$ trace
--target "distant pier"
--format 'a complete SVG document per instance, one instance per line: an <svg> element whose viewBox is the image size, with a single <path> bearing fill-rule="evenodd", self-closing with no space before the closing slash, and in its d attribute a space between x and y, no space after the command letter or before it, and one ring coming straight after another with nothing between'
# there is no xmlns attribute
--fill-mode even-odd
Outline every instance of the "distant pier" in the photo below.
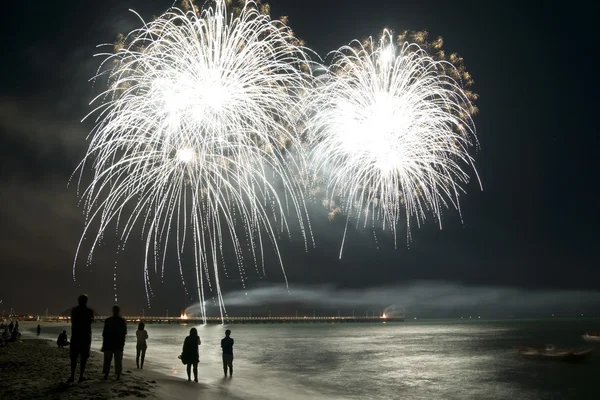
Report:
<svg viewBox="0 0 600 400"><path fill-rule="evenodd" d="M206 317L206 324L277 324L318 323L374 323L403 322L405 317L361 316L341 316L305 317L233 317L225 316L223 320L219 317ZM123 316L129 322L138 322L162 324L200 324L204 323L203 318L193 317L184 318L180 317L132 316ZM106 316L96 316L95 321L100 322L109 317Z"/></svg>

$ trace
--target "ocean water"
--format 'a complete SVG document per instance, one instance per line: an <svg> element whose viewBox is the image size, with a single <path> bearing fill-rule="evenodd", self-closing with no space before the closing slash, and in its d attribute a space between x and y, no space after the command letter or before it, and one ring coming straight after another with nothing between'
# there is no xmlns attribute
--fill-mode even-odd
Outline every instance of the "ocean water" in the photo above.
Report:
<svg viewBox="0 0 600 400"><path fill-rule="evenodd" d="M220 340L227 328L231 329L235 344L234 378L227 391L227 397L245 399L509 399L600 399L600 350L584 363L572 364L549 360L534 360L523 358L516 353L515 346L526 344L589 347L580 336L587 331L600 331L600 318L521 320L437 320L379 324L293 324L219 325L197 326L201 337L199 376L204 386L218 386L222 380ZM193 325L161 324L147 324L149 339L145 366L186 380L185 369L178 359L184 339ZM125 350L125 358L135 358L135 325L129 325L129 338ZM100 348L102 325L98 323L93 332L95 350ZM45 335L55 338L60 327L44 328Z"/></svg>

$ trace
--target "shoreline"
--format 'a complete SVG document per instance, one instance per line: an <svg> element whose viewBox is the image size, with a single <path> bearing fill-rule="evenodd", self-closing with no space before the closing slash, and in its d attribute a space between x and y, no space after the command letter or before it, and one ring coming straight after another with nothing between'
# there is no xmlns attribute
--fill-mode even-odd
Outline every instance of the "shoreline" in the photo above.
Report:
<svg viewBox="0 0 600 400"><path fill-rule="evenodd" d="M137 370L134 358L123 358L123 372L120 380L115 380L114 361L108 378L105 382L102 373L103 353L92 349L87 363L85 376L90 380L80 383L67 384L66 382L70 374L70 361L68 348L58 348L53 340L45 338L37 338L25 330L18 342L10 343L7 348L0 348L0 398L23 399L39 398L52 399L92 399L96 400L120 398L127 399L151 398L166 399L180 399L190 396L201 397L208 400L234 399L226 390L216 394L213 387L201 382L197 383L167 375L151 368ZM79 373L79 362L76 371L76 379Z"/></svg>

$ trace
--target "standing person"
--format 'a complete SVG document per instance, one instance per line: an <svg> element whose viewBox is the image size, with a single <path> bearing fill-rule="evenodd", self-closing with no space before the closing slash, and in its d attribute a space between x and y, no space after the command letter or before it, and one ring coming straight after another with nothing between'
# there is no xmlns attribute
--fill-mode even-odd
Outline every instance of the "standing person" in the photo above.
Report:
<svg viewBox="0 0 600 400"><path fill-rule="evenodd" d="M197 368L199 361L199 345L201 345L201 341L196 328L191 328L189 336L185 338L183 346L182 357L182 362L187 365L187 371L188 381L191 381L190 370L193 365L194 381L198 383L198 373Z"/></svg>
<svg viewBox="0 0 600 400"><path fill-rule="evenodd" d="M80 357L80 370L79 383L87 380L84 376L85 367L90 354L91 338L91 325L94 320L94 314L93 310L87 307L88 296L83 294L78 297L78 306L74 307L71 312L71 341L70 346L71 368L71 375L67 382L68 383L74 382L75 371L78 357Z"/></svg>
<svg viewBox="0 0 600 400"><path fill-rule="evenodd" d="M233 351L234 339L230 337L231 332L230 328L225 331L225 338L222 339L221 344L222 349L223 353L222 355L223 363L224 376L227 377L227 370L229 367L229 374L232 378L233 368Z"/></svg>
<svg viewBox="0 0 600 400"><path fill-rule="evenodd" d="M37 329L37 335L39 338L41 331L41 326L42 325L38 324Z"/></svg>
<svg viewBox="0 0 600 400"><path fill-rule="evenodd" d="M143 369L143 367L147 345L146 341L148 338L148 334L145 329L145 324L141 321L138 326L138 330L136 332L137 343L136 346L136 362L137 368ZM141 363L140 360L140 355L141 357Z"/></svg>
<svg viewBox="0 0 600 400"><path fill-rule="evenodd" d="M110 371L113 355L115 359L115 371L117 380L119 380L122 370L123 351L125 343L125 337L127 334L126 320L120 316L120 307L116 305L112 307L113 316L106 319L105 322L103 332L103 341L102 350L104 353L104 360L103 369L104 379L106 380Z"/></svg>

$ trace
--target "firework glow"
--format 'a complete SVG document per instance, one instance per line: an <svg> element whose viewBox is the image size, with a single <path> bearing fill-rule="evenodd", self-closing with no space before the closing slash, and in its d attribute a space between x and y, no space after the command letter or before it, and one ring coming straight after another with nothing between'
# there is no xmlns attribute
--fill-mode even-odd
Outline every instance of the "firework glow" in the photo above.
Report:
<svg viewBox="0 0 600 400"><path fill-rule="evenodd" d="M313 240L304 196L320 201L329 211L329 219L345 214L346 223L339 254L341 259L349 222L391 229L397 243L398 226L405 226L409 241L412 224L420 225L430 214L441 224L443 209L460 209L459 198L470 178L466 168L476 171L469 151L477 145L473 120L475 95L464 88L473 82L458 56L444 57L441 38L429 46L424 33L395 37L386 30L378 40L355 41L330 54L330 66L317 65L309 61L308 51L286 25L287 19L270 20L268 5L249 1L228 11L229 1L217 0L201 10L190 3L187 11L174 8L118 40L101 65L94 82L106 81L108 88L92 101L95 125L90 134L89 149L79 168L79 187L87 170L92 182L80 192L87 222L77 249L73 272L86 235L93 237L87 263L109 229L116 229L122 251L136 228L140 228L146 255L143 269L147 300L153 297L150 270L163 277L168 252L176 252L181 281L186 288L182 256L185 248L192 248L200 312L206 317L205 290L209 290L223 317L226 313L218 277L227 274L225 253L232 249L243 287L246 279L245 265L251 258L257 272L265 274L265 242L273 248L287 284L277 240L284 234L291 236L290 217L296 221L306 249Z"/></svg>
<svg viewBox="0 0 600 400"><path fill-rule="evenodd" d="M346 231L350 217L355 217L358 225L362 219L365 227L380 220L384 229L391 229L396 239L398 223L404 219L409 239L412 218L420 225L429 212L436 217L441 227L441 213L444 208L451 207L460 210L459 196L470 177L463 169L464 164L473 168L473 160L468 151L475 144L475 130L471 115L476 111L469 99L472 95L462 89L459 73L450 62L435 59L416 43L409 43L402 40L397 45L389 31L384 31L379 41L369 40L364 43L354 42L331 54L332 63L307 100L308 107L313 110L307 125L312 164L315 168L315 175L321 175L325 193L324 205L331 208L330 218L339 212L347 216ZM345 230L340 251L341 258L346 234Z"/></svg>
<svg viewBox="0 0 600 400"><path fill-rule="evenodd" d="M81 194L87 220L78 253L86 233L97 232L88 256L88 262L108 229L115 224L123 249L135 227L141 228L146 250L144 276L148 301L153 295L148 271L153 269L163 277L170 236L174 237L180 273L183 280L182 257L186 244L193 249L196 268L195 278L202 315L206 315L204 304L205 286L216 296L222 318L225 313L219 281L220 268L225 268L224 241L233 246L243 285L245 279L244 256L253 258L257 271L264 273L263 242L271 242L283 271L276 239L282 232L289 233L288 218L292 216L298 220L305 246L310 239L302 191L294 178L298 158L288 158L288 149L297 146L299 139L292 129L298 118L295 99L298 91L304 90L310 77L302 72L303 52L296 46L290 30L282 23L259 13L255 4L249 1L236 16L228 14L224 0L219 0L211 7L187 12L174 8L120 40L112 54L106 54L96 80L107 79L109 88L91 103L101 103L91 114L96 115L96 124L90 135L89 150L79 169L94 171L91 183ZM185 243L189 235L193 244Z"/></svg>

